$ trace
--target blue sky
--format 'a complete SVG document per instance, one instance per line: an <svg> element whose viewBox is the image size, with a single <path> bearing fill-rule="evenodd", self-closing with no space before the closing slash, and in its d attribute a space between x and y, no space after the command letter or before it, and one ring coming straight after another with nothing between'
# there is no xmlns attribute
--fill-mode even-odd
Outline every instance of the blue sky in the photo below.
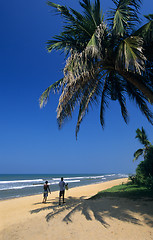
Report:
<svg viewBox="0 0 153 240"><path fill-rule="evenodd" d="M135 163L132 162L134 152L141 146L135 138L135 132L137 128L144 127L150 140L153 141L153 128L144 117L134 104L128 102L128 107L130 119L128 126L125 124L121 116L120 109L117 103L112 102L106 112L105 117L105 129L102 130L99 119L99 105L91 109L81 125L77 142L75 138L75 126L77 119L77 109L72 120L67 121L61 130L58 130L56 119L56 109L58 102L58 95L51 95L50 99L45 108L39 109L39 98L41 94L50 84L59 79L62 75L61 69L64 65L64 57L57 52L49 54L46 49L46 41L52 38L54 35L59 33L61 28L61 19L52 12L50 7L42 0L9 0L7 1L0 1L0 27L1 31L0 44L0 128L0 173L107 173L130 173L134 172L139 161ZM152 0L145 0L141 12L145 15L153 12ZM70 6L74 8L78 8L78 0L60 0L54 2ZM103 12L113 5L112 0L102 1Z"/></svg>

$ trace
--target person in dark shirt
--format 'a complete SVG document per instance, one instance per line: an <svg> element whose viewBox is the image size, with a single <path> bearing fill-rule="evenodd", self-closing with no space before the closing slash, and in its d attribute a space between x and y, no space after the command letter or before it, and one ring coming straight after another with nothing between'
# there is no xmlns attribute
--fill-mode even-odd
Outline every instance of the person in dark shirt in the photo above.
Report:
<svg viewBox="0 0 153 240"><path fill-rule="evenodd" d="M48 181L46 181L44 185L44 194L43 203L46 203L48 195L48 191L51 193L48 183Z"/></svg>
<svg viewBox="0 0 153 240"><path fill-rule="evenodd" d="M64 181L63 182L63 177L61 177L61 181L59 183L60 190L59 195L59 205L61 205L61 196L63 196L63 203L65 203L64 199L65 189L65 185L66 185Z"/></svg>

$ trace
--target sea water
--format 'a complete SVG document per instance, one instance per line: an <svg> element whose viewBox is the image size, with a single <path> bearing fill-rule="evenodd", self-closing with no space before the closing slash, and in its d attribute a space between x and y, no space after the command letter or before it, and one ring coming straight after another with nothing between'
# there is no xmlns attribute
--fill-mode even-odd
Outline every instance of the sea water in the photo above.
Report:
<svg viewBox="0 0 153 240"><path fill-rule="evenodd" d="M87 185L104 182L121 178L128 177L128 175L119 173L120 174L66 174L62 175L58 174L0 174L0 200L5 199L14 198L33 195L42 193L43 191L43 185L45 181L48 181L48 183L52 192L55 191L59 190L59 188L58 184L60 180L61 177L64 177L64 181L68 184L69 188L72 188L80 186Z"/></svg>

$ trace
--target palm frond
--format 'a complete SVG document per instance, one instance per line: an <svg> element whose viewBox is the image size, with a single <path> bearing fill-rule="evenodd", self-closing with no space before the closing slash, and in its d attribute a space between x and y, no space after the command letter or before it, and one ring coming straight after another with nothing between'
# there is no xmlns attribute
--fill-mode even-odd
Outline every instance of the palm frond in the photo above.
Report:
<svg viewBox="0 0 153 240"><path fill-rule="evenodd" d="M56 4L48 1L48 5L52 7L64 18L65 22L63 29L64 29L59 36L55 36L53 40L51 40L47 41L47 48L50 53L53 49L60 50L65 50L67 54L70 52L70 48L81 52L86 46L87 44L90 40L97 27L101 22L102 18L100 14L97 17L96 13L101 10L100 9L99 0L97 0L95 8L89 7L89 3L90 1L85 0L84 3L79 2L81 6L86 10L88 9L88 16L84 15L83 15L77 11L71 8L69 10L67 7Z"/></svg>
<svg viewBox="0 0 153 240"><path fill-rule="evenodd" d="M64 19L65 21L65 25L63 26L63 30L59 36L55 36L53 40L49 40L47 43L47 48L50 53L53 49L60 50L61 50L65 49L69 54L70 49L77 49L81 50L85 47L86 41L89 41L93 33L94 32L90 33L91 29L90 30L90 25L84 17L78 12L72 9L69 10L67 7L56 4L48 1L48 5L54 8L55 8L56 12L60 14ZM82 47L81 49L81 45L83 45ZM79 40L78 38L79 35Z"/></svg>
<svg viewBox="0 0 153 240"><path fill-rule="evenodd" d="M80 0L80 4L83 9L84 9L84 13L86 17L89 20L87 21L94 22L92 23L96 26L95 27L99 26L102 20L102 16L100 6L100 2L99 0L95 0L95 1L94 5L91 4L89 0L84 0L81 2Z"/></svg>
<svg viewBox="0 0 153 240"><path fill-rule="evenodd" d="M121 108L121 112L125 122L127 123L128 121L128 114L126 106L126 100L124 95L125 93L125 91L123 83L120 78L120 76L119 76L113 71L111 71L107 79L108 80L110 96L111 96L111 100L118 100L119 103Z"/></svg>
<svg viewBox="0 0 153 240"><path fill-rule="evenodd" d="M64 81L65 87L63 91L59 100L59 104L57 110L57 116L59 127L61 127L63 122L65 118L71 117L76 105L80 104L80 107L76 129L76 137L79 130L80 124L88 109L88 105L93 101L94 101L96 96L100 94L99 89L101 84L99 80L105 76L105 72L101 74L102 70L98 68L99 62L96 58L97 58L97 52L95 52L95 48L91 48L88 45L83 52L79 53L72 51L71 55L68 60L64 70Z"/></svg>
<svg viewBox="0 0 153 240"><path fill-rule="evenodd" d="M75 74L73 74L73 65L75 70L75 64L77 64L77 62L74 62L74 65L73 62L73 57L78 57L78 55L74 56L72 55L69 59L68 64L67 62L66 68L64 74L64 87L62 91L62 93L59 99L59 103L57 109L57 118L59 127L60 129L62 125L67 118L71 117L76 105L77 105L80 103L83 92L86 87L87 85L88 87L88 81L91 77L88 72L89 71L84 71L84 73L80 74L75 72ZM78 65L76 68L78 69Z"/></svg>
<svg viewBox="0 0 153 240"><path fill-rule="evenodd" d="M137 106L138 106L140 110L145 116L152 125L153 123L153 115L152 111L148 108L145 97L143 96L141 92L130 83L128 82L126 82L126 89L130 100L136 101L135 102Z"/></svg>
<svg viewBox="0 0 153 240"><path fill-rule="evenodd" d="M90 80L90 84L86 86L88 87L86 89L84 88L83 96L82 97L80 103L80 107L78 117L76 128L76 137L77 139L77 135L79 131L80 125L85 115L88 111L88 107L91 103L93 100L93 98L97 88L98 88L99 80L93 79L92 83Z"/></svg>
<svg viewBox="0 0 153 240"><path fill-rule="evenodd" d="M57 81L53 84L48 87L42 94L39 99L39 103L40 107L41 108L47 104L49 97L51 89L52 91L53 89L54 93L57 91L58 91L62 84L63 80L63 78Z"/></svg>
<svg viewBox="0 0 153 240"><path fill-rule="evenodd" d="M119 93L118 98L119 103L121 108L121 112L124 120L126 122L124 123L128 123L129 118L128 117L128 112L126 106L126 100L123 94Z"/></svg>
<svg viewBox="0 0 153 240"><path fill-rule="evenodd" d="M144 15L144 17L150 21L152 21L153 19L153 14L147 14L149 15Z"/></svg>
<svg viewBox="0 0 153 240"><path fill-rule="evenodd" d="M105 51L106 53L105 44L103 44L103 43L107 34L106 31L106 27L102 22L101 24L93 34L85 49L81 52L75 51L72 50L70 56L67 61L66 65L64 69L64 76L65 82L76 82L78 77L80 80L80 76L86 79L88 75L89 82L97 73L97 71L100 75L103 70L101 66L101 62L105 57Z"/></svg>
<svg viewBox="0 0 153 240"><path fill-rule="evenodd" d="M143 53L143 47L142 49L143 43L143 42L142 38L136 36L132 36L122 40L117 49L116 55L117 55L115 63L116 67L116 68L120 68L125 69L132 72L141 74L145 67L145 61L146 59Z"/></svg>
<svg viewBox="0 0 153 240"><path fill-rule="evenodd" d="M124 120L127 124L129 119L128 116L128 112L126 106L126 99L124 95L124 90L122 86L118 80L116 84L117 86L116 85L117 89L116 88L117 95L117 99L119 103L121 108L121 112ZM116 79L117 81L117 78Z"/></svg>
<svg viewBox="0 0 153 240"><path fill-rule="evenodd" d="M47 4L55 9L55 11L63 17L66 19L64 20L71 21L75 21L74 17L73 16L70 12L66 6L63 6L49 1L48 0Z"/></svg>
<svg viewBox="0 0 153 240"><path fill-rule="evenodd" d="M100 122L103 128L104 128L104 122L105 124L104 120L104 117L105 107L108 107L108 103L107 99L108 95L108 86L107 75L104 82L104 84L102 92L101 100L100 113Z"/></svg>
<svg viewBox="0 0 153 240"><path fill-rule="evenodd" d="M152 14L150 15L145 16L149 21L149 22L145 24L136 31L134 33L135 36L141 36L139 37L143 38L144 43L147 44L151 44L149 43L153 41L153 14Z"/></svg>
<svg viewBox="0 0 153 240"><path fill-rule="evenodd" d="M107 74L107 72L105 72L101 75L100 76L98 71L97 73L97 77L96 74L93 76L93 80L91 76L90 81L87 82L86 87L86 89L84 86L82 97L80 102L80 106L79 111L77 124L76 129L76 137L77 139L78 130L79 132L80 125L85 115L88 111L88 108L89 104L96 103L97 103L97 96L99 97L101 95L101 91L102 85L101 78L105 77Z"/></svg>
<svg viewBox="0 0 153 240"><path fill-rule="evenodd" d="M48 52L51 52L53 50L61 50L61 51L66 53L68 54L70 52L71 48L76 48L76 44L77 45L75 40L70 36L56 36L55 35L54 40L48 40L47 43L47 48ZM80 47L79 45L78 48Z"/></svg>
<svg viewBox="0 0 153 240"><path fill-rule="evenodd" d="M107 20L111 22L111 25L113 30L113 34L116 35L120 36L124 36L129 30L132 31L134 25L139 22L139 18L138 13L139 15L139 10L141 2L140 0L113 0L113 1L116 6L116 8L109 11L109 13L110 17Z"/></svg>
<svg viewBox="0 0 153 240"><path fill-rule="evenodd" d="M143 129L139 129L139 127L136 131L137 134L135 138L137 138L140 142L142 144L146 147L149 146L151 146L151 144L148 139L147 135L143 127L141 128Z"/></svg>
<svg viewBox="0 0 153 240"><path fill-rule="evenodd" d="M71 83L71 86L67 85L67 87L63 89L62 93L59 99L59 103L57 109L57 120L59 128L61 128L64 123L68 118L72 117L72 114L76 106L79 104L81 95L82 95L82 88L80 87L80 83L79 81L75 83Z"/></svg>
<svg viewBox="0 0 153 240"><path fill-rule="evenodd" d="M144 149L139 149L134 153L134 157L133 161L137 160L143 153L144 151Z"/></svg>
<svg viewBox="0 0 153 240"><path fill-rule="evenodd" d="M68 78L66 74L65 77L65 81L64 79L65 86L60 97L59 102L57 109L57 118L59 126L60 128L64 122L67 118L71 117L76 105L80 105L80 108L76 130L76 138L78 133L80 124L88 108L89 103L90 103L96 99L96 95L99 95L99 87L98 85L100 84L98 78L96 78L96 71L95 73L91 71L85 71L81 73L83 74L75 73L76 74L71 73L70 69L69 68L67 75L68 73ZM98 71L97 74L99 73Z"/></svg>

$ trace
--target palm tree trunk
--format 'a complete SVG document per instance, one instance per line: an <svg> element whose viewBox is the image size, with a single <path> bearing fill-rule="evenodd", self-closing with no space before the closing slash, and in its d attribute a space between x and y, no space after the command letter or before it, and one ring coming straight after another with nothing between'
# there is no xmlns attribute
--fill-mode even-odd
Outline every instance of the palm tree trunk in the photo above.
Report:
<svg viewBox="0 0 153 240"><path fill-rule="evenodd" d="M118 70L118 73L123 77L129 82L132 84L142 92L147 99L148 97L148 101L151 103L153 103L153 92L142 80L143 77L137 74L132 73L124 70L125 71L121 70Z"/></svg>

